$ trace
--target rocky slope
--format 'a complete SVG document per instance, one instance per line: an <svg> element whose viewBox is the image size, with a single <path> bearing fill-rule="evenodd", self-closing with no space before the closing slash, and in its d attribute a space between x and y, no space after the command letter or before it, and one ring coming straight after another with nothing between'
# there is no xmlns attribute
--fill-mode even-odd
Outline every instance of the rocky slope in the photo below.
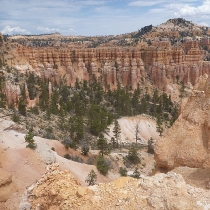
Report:
<svg viewBox="0 0 210 210"><path fill-rule="evenodd" d="M155 148L155 156L157 164L160 168L164 168L169 170L178 166L187 166L197 168L210 168L210 152L209 123L210 115L209 117L210 99L210 77L206 74L200 78L198 84L194 88L192 93L188 100L183 105L179 117L174 124L165 135L164 137L157 141Z"/></svg>
<svg viewBox="0 0 210 210"><path fill-rule="evenodd" d="M123 117L119 119L117 119L121 129L120 138L122 143L135 143L135 128L137 124L139 127L138 138L142 140L137 141L143 145L147 145L148 141L151 137L155 140L158 140L160 137L158 132L157 131L156 127L157 127L155 118L152 117L147 115L138 115L140 116L128 117ZM108 132L106 132L105 137L108 139L106 140L111 140L111 138L113 135L114 123L108 127Z"/></svg>
<svg viewBox="0 0 210 210"><path fill-rule="evenodd" d="M210 192L207 190L203 190L198 188L194 188L186 184L181 175L176 174L171 172L167 174L158 174L153 177L145 177L143 176L138 180L132 178L124 177L118 179L110 183L101 184L89 187L81 187L71 174L69 171L59 171L57 165L53 165L48 168L48 170L36 184L28 188L28 189L22 201L19 206L19 210L28 209L36 210L49 209L47 210L60 209L62 210L67 209L113 209L142 209L147 210L158 209L183 209L188 210L208 209L210 206L209 200L210 196Z"/></svg>
<svg viewBox="0 0 210 210"><path fill-rule="evenodd" d="M12 210L17 209L21 198L26 188L41 178L41 176L45 171L45 167L50 164L55 163L59 163L61 170L70 170L71 172L77 179L81 184L85 185L85 179L91 170L94 169L97 174L99 182L106 182L114 179L115 177L111 172L109 176L105 177L98 173L96 167L92 165L83 164L62 158L64 154L68 153L73 156L76 152L72 150L66 150L64 146L59 141L43 139L44 138L36 137L34 138L37 145L37 149L33 150L26 148L26 143L24 138L26 130L21 127L13 122L0 118L0 160L1 164L0 171L0 209L8 210ZM50 149L53 147L56 152ZM76 155L80 154L79 151ZM1 112L0 116L2 116Z"/></svg>

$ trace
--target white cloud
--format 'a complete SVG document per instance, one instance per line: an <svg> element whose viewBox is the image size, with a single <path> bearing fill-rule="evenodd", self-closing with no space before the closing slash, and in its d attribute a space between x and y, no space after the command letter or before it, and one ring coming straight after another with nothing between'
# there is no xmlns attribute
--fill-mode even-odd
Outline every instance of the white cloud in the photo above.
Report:
<svg viewBox="0 0 210 210"><path fill-rule="evenodd" d="M31 32L24 29L22 29L18 26L15 27L8 26L4 27L5 28L1 31L2 33L3 34L7 34L11 35L16 34L31 34Z"/></svg>
<svg viewBox="0 0 210 210"><path fill-rule="evenodd" d="M0 15L0 27L4 32L9 34L14 33L32 33L34 34L59 32L66 35L71 34L81 35L118 34L134 31L149 24L155 25L160 24L171 18L182 17L197 23L210 23L210 0L178 0L174 1L170 0L58 0L60 1L52 0L1 0ZM7 28L4 26L19 26L13 28L11 27Z"/></svg>
<svg viewBox="0 0 210 210"><path fill-rule="evenodd" d="M55 32L59 32L60 30L56 28L51 28L38 26L37 29L37 30L47 33Z"/></svg>
<svg viewBox="0 0 210 210"><path fill-rule="evenodd" d="M169 7L170 8L174 10L174 14L177 16L194 16L209 15L210 13L210 0L205 0L201 6L197 6L197 7L186 4L185 5L181 4L170 4Z"/></svg>
<svg viewBox="0 0 210 210"><path fill-rule="evenodd" d="M146 6L151 6L165 2L164 0L160 1L144 1L140 0L138 1L134 1L129 3L128 6L143 6L141 7Z"/></svg>
<svg viewBox="0 0 210 210"><path fill-rule="evenodd" d="M79 1L80 6L81 4L86 5L100 5L105 4L106 1L94 0L88 0L84 1Z"/></svg>
<svg viewBox="0 0 210 210"><path fill-rule="evenodd" d="M209 25L207 23L203 22L199 22L198 25L204 26L208 27Z"/></svg>

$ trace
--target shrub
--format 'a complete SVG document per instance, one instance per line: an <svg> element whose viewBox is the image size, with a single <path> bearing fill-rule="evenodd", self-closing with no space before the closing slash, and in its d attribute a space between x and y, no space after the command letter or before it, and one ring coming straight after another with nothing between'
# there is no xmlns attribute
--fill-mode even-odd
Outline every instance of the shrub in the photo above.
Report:
<svg viewBox="0 0 210 210"><path fill-rule="evenodd" d="M88 186L91 186L96 184L97 176L94 170L91 170L87 177L85 181L86 182L88 183Z"/></svg>
<svg viewBox="0 0 210 210"><path fill-rule="evenodd" d="M127 169L122 167L120 167L119 170L120 175L123 176L127 176Z"/></svg>
<svg viewBox="0 0 210 210"><path fill-rule="evenodd" d="M69 160L75 161L76 162L83 163L84 162L83 159L76 155L70 156L72 155L66 154L65 153L64 158L65 158Z"/></svg>
<svg viewBox="0 0 210 210"><path fill-rule="evenodd" d="M30 112L36 115L39 115L39 110L37 106L33 106L35 107L30 108Z"/></svg>
<svg viewBox="0 0 210 210"><path fill-rule="evenodd" d="M128 155L126 156L127 160L131 162L133 164L137 164L141 162L137 152L136 146L133 144L132 144L128 152Z"/></svg>
<svg viewBox="0 0 210 210"><path fill-rule="evenodd" d="M69 158L73 161L81 163L84 163L83 159L80 157L76 155L70 156L72 158Z"/></svg>
<svg viewBox="0 0 210 210"><path fill-rule="evenodd" d="M67 150L69 147L75 150L79 147L77 147L77 143L74 139L73 141L70 137L64 137L63 141L62 142L63 146L64 145Z"/></svg>
<svg viewBox="0 0 210 210"><path fill-rule="evenodd" d="M96 158L93 156L89 156L88 160L87 160L86 164L91 165L95 165L96 163Z"/></svg>
<svg viewBox="0 0 210 210"><path fill-rule="evenodd" d="M140 175L140 173L137 167L136 167L134 172L132 173L134 174L130 176L137 179L139 179Z"/></svg>
<svg viewBox="0 0 210 210"><path fill-rule="evenodd" d="M87 156L89 151L89 145L87 144L83 144L81 149L81 153L85 156Z"/></svg>
<svg viewBox="0 0 210 210"><path fill-rule="evenodd" d="M15 122L19 122L20 120L20 119L19 115L18 115L14 113L12 117L12 120Z"/></svg>
<svg viewBox="0 0 210 210"><path fill-rule="evenodd" d="M71 159L71 156L69 154L65 154L64 157L65 158L69 160Z"/></svg>
<svg viewBox="0 0 210 210"><path fill-rule="evenodd" d="M153 141L152 136L148 141L148 145L147 152L151 154L154 154L154 139Z"/></svg>
<svg viewBox="0 0 210 210"><path fill-rule="evenodd" d="M99 172L105 176L108 172L108 165L105 160L103 156L101 155L99 155L97 159L97 168Z"/></svg>

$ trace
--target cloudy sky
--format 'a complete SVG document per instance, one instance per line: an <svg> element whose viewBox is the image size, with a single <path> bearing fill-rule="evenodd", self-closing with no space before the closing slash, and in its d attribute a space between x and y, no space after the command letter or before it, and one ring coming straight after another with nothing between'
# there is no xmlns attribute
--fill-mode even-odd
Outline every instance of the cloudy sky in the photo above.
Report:
<svg viewBox="0 0 210 210"><path fill-rule="evenodd" d="M64 35L112 35L125 33L135 31L147 25L153 24L152 25L156 26L169 20L167 19L181 17L199 24L207 26L210 26L210 0L137 0L0 0L0 31L4 34L38 34L58 32Z"/></svg>

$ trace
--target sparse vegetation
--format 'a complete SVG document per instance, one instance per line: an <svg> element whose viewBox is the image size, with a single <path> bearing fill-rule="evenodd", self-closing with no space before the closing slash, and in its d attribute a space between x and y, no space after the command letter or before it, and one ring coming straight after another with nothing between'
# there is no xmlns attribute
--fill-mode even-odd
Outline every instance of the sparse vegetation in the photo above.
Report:
<svg viewBox="0 0 210 210"><path fill-rule="evenodd" d="M36 147L35 141L34 140L34 136L31 130L26 134L25 138L25 142L29 144L26 145L26 147L33 149L37 148Z"/></svg>
<svg viewBox="0 0 210 210"><path fill-rule="evenodd" d="M154 141L152 137L148 140L148 145L147 152L151 154L154 154Z"/></svg>
<svg viewBox="0 0 210 210"><path fill-rule="evenodd" d="M85 156L87 156L90 148L87 142L84 142L81 147L81 153Z"/></svg>
<svg viewBox="0 0 210 210"><path fill-rule="evenodd" d="M97 168L99 172L105 176L108 172L109 168L108 164L107 163L102 155L99 155L97 159Z"/></svg>
<svg viewBox="0 0 210 210"><path fill-rule="evenodd" d="M16 113L15 112L12 116L12 120L15 122L19 122L20 120L20 118L18 114Z"/></svg>
<svg viewBox="0 0 210 210"><path fill-rule="evenodd" d="M120 175L123 176L127 176L127 169L122 167L120 167L119 170Z"/></svg>
<svg viewBox="0 0 210 210"><path fill-rule="evenodd" d="M135 170L131 176L132 177L138 179L140 178L140 173L138 169L138 167L136 167Z"/></svg>
<svg viewBox="0 0 210 210"><path fill-rule="evenodd" d="M72 155L72 156L68 154L65 154L64 157L65 158L69 160L76 161L74 162L84 163L84 161L80 156L76 155Z"/></svg>
<svg viewBox="0 0 210 210"><path fill-rule="evenodd" d="M139 155L138 157L138 152L135 144L132 144L129 149L127 156L125 157L125 161L128 161L132 164L137 164L141 162Z"/></svg>
<svg viewBox="0 0 210 210"><path fill-rule="evenodd" d="M51 95L49 97L49 80L45 78L42 80L38 77L30 73L26 75L19 75L20 80L24 80L26 76L26 83L31 99L38 97L40 102L34 107L27 111L26 106L25 85L21 85L21 96L18 105L19 112L21 115L29 117L28 112L40 118L40 124L51 121L50 126L40 126L39 130L39 134L46 138L53 139L59 139L62 141L66 148L70 147L74 149L80 147L83 154L86 155L88 152L88 147L84 145L89 141L88 143L91 147L95 145L97 148L97 140L99 137L100 133L106 132L109 124L114 123L114 127L113 131L114 135L111 142L111 147L114 149L119 146L120 136L120 127L116 119L122 116L131 116L145 113L161 119L162 124L171 125L177 117L177 109L170 99L165 93L161 94L155 89L152 97L147 90L140 88L140 84L134 92L130 91L128 87L122 88L118 82L117 90L110 90L108 85L105 92L103 88L103 83L99 78L98 80L94 77L89 81L80 82L76 81L75 87L67 86L65 77L62 78L59 84L56 83L52 84ZM84 136L91 135L88 141ZM103 154L104 149L100 149ZM34 126L39 126L38 124Z"/></svg>
<svg viewBox="0 0 210 210"><path fill-rule="evenodd" d="M108 153L109 149L109 145L108 145L107 141L102 133L99 135L99 137L97 141L97 146L100 151L100 153L103 157L104 153Z"/></svg>
<svg viewBox="0 0 210 210"><path fill-rule="evenodd" d="M97 180L97 176L94 170L91 170L87 177L85 181L88 185L89 186L95 185Z"/></svg>

